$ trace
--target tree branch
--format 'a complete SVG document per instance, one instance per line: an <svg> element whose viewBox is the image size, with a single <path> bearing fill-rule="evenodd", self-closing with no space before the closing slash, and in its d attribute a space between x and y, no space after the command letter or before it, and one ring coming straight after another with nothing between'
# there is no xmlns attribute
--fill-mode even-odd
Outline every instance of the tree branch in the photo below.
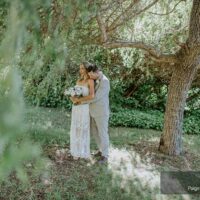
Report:
<svg viewBox="0 0 200 200"><path fill-rule="evenodd" d="M141 0L133 0L130 4L125 10L125 11L121 13L121 14L116 17L116 18L109 27L108 30L114 30L116 26L119 26L116 24L120 24L123 23L128 16L130 16L130 12L134 5L140 1Z"/></svg>
<svg viewBox="0 0 200 200"><path fill-rule="evenodd" d="M103 21L99 13L97 13L96 20L97 18L97 22L101 31L102 42L107 42L108 39L105 26Z"/></svg>
<svg viewBox="0 0 200 200"><path fill-rule="evenodd" d="M185 1L187 0L180 0L179 2L175 4L174 8L170 11L165 13L159 13L149 12L150 14L164 16L162 15L167 15L171 14L182 1L186 2Z"/></svg>
<svg viewBox="0 0 200 200"><path fill-rule="evenodd" d="M110 32L114 30L118 27L120 26L131 19L137 16L143 12L147 10L157 3L160 0L155 0L150 4L141 10L135 13L130 9L132 8L134 4L138 3L138 0L135 0L133 4L133 1L126 10L125 12L124 12L116 18L112 24L108 27L107 32ZM126 16L122 16L125 15L126 12ZM131 11L133 12L130 12Z"/></svg>
<svg viewBox="0 0 200 200"><path fill-rule="evenodd" d="M162 54L152 46L150 45L148 45L142 42L135 42L121 41L117 41L115 42L108 42L101 44L105 47L110 48L120 48L124 47L129 48L134 48L141 49L148 53L151 58L155 61L157 62L168 63L177 63L178 61L178 60L175 55L167 54Z"/></svg>
<svg viewBox="0 0 200 200"><path fill-rule="evenodd" d="M104 21L103 20L101 15L100 17L100 12L96 14L96 18L101 34L101 40L100 44L105 47L110 48L123 48L121 47L130 48L135 48L144 50L146 53L146 55L150 56L152 60L153 60L160 63L177 63L179 62L177 56L176 58L176 53L175 55L169 54L163 54L154 47L150 45L148 45L142 42L120 41L122 40L110 42L108 37L108 33L109 34L119 26L126 22L125 21L129 20L134 17L149 9L151 7L159 1L155 0L147 6L141 10L137 12L134 13L132 9L133 8L135 4L139 2L139 0L133 0L131 3L125 10L122 14L116 17L116 18L111 25L107 28ZM131 10L133 13L129 14Z"/></svg>

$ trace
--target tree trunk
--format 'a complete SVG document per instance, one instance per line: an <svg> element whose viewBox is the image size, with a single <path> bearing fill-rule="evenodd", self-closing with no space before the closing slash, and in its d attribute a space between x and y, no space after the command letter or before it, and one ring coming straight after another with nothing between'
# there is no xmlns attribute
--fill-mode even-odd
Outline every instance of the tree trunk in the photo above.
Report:
<svg viewBox="0 0 200 200"><path fill-rule="evenodd" d="M160 140L160 144L159 149L162 152L166 154L173 155L180 155L182 151L182 133L183 115L188 91L191 85L193 79L195 75L197 68L197 66L193 66L186 68L185 68L181 66L175 66L174 72L173 72L169 87L167 102L164 123L164 130Z"/></svg>
<svg viewBox="0 0 200 200"><path fill-rule="evenodd" d="M159 150L164 153L171 155L180 155L182 152L182 133L183 117L184 109L188 92L197 70L198 66L200 62L200 0L193 0L193 6L191 12L190 21L189 34L188 39L185 46L177 53L177 57L181 63L174 66L174 70L171 79L169 87L167 102L164 123L164 128L163 133L160 140Z"/></svg>

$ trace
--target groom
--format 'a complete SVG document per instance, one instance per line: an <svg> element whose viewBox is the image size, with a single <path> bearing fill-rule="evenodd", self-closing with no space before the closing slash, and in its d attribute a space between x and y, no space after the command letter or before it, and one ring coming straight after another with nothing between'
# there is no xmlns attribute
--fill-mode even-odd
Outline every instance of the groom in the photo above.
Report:
<svg viewBox="0 0 200 200"><path fill-rule="evenodd" d="M98 68L95 64L90 64L90 65L87 70L89 75L91 79L95 80L95 97L93 100L89 101L89 107L90 113L91 127L90 125L91 132L94 136L99 150L95 155L100 157L99 163L106 163L108 158L109 148L109 137L108 132L109 110L109 98L110 84L108 79ZM79 103L84 103L84 97L78 99Z"/></svg>

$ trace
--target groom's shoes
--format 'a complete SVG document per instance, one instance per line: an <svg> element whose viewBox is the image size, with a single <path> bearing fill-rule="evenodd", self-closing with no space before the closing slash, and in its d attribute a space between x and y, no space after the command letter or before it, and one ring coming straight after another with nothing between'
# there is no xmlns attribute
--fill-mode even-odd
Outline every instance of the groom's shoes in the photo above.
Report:
<svg viewBox="0 0 200 200"><path fill-rule="evenodd" d="M101 156L98 162L100 164L107 164L108 160L108 158L103 156Z"/></svg>
<svg viewBox="0 0 200 200"><path fill-rule="evenodd" d="M95 156L93 157L101 157L102 155L103 154L99 151L93 155Z"/></svg>

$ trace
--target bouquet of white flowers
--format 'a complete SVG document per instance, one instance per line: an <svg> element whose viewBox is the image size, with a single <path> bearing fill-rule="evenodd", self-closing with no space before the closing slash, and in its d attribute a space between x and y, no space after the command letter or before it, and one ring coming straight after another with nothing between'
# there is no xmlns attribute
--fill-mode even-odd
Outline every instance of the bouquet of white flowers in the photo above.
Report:
<svg viewBox="0 0 200 200"><path fill-rule="evenodd" d="M74 97L81 97L83 94L83 88L79 86L73 86L75 87L71 87L67 89L64 91L64 95Z"/></svg>

